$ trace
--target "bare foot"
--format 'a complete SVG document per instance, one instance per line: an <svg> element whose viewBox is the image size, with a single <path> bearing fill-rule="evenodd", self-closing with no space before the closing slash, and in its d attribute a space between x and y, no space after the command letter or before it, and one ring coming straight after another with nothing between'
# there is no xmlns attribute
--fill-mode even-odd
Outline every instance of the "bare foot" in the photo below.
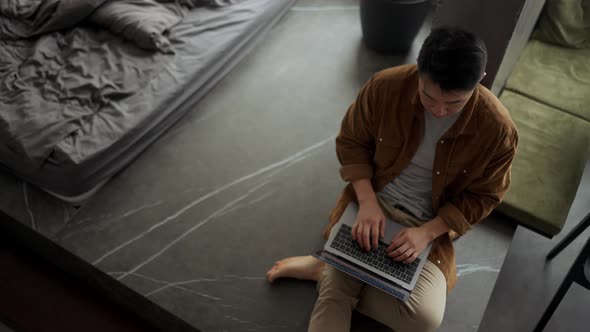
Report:
<svg viewBox="0 0 590 332"><path fill-rule="evenodd" d="M275 279L286 277L301 279L306 280L318 281L325 267L325 263L312 256L297 256L284 259L277 262L275 264L267 273L267 280L272 283Z"/></svg>

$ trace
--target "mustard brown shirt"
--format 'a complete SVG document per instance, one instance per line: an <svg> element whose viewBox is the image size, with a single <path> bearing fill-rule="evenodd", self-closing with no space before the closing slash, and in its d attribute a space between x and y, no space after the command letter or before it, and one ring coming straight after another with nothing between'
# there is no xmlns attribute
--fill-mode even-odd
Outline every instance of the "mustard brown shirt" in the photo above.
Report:
<svg viewBox="0 0 590 332"><path fill-rule="evenodd" d="M493 209L499 205L510 184L510 167L516 152L518 137L517 130L506 109L496 97L482 85L478 85L472 96L465 106L456 122L438 141L432 170L432 205L436 215L440 216L456 234L463 235L475 224L490 214ZM423 136L424 114L418 91L418 73L416 65L404 65L379 72L366 83L344 117L339 134L336 139L336 153L341 164L340 173L342 178L348 182L366 178L371 179L375 193L379 192L408 166L418 147ZM453 247L449 234L445 234L434 240L429 259L439 267L446 278L449 292L456 282L456 266ZM326 238L350 201L356 201L354 190L350 183L344 190L330 216L330 221L324 232Z"/></svg>

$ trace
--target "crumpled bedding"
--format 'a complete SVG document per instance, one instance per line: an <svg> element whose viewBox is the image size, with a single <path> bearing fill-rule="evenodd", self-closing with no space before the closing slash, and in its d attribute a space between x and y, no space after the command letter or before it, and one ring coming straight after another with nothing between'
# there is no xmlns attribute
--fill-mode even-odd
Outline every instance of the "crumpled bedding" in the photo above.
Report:
<svg viewBox="0 0 590 332"><path fill-rule="evenodd" d="M0 39L10 39L14 40L32 37L51 32L73 27L86 20L117 33L129 28L140 34L145 33L153 33L162 34L181 20L184 10L188 10L203 6L212 7L219 7L234 4L241 0L1 0L0 5ZM136 40L132 33L123 32L123 35L131 40ZM140 41L145 36L139 36Z"/></svg>
<svg viewBox="0 0 590 332"><path fill-rule="evenodd" d="M2 0L0 3L0 39L5 40L15 40L37 36L46 33L75 26L82 21L107 0Z"/></svg>
<svg viewBox="0 0 590 332"><path fill-rule="evenodd" d="M57 145L66 138L81 132L91 136L96 128L100 128L102 137L116 136L129 129L133 116L122 101L132 96L136 97L166 68L165 63L172 58L174 51L165 33L180 21L187 12L199 6L227 6L241 0L120 0L1 0L0 5L0 141L11 151L30 161L36 167L40 167L49 159ZM120 118L120 122L106 121L98 127L94 124L115 113Z"/></svg>
<svg viewBox="0 0 590 332"><path fill-rule="evenodd" d="M108 29L114 34L122 36L142 48L150 50L158 50L164 52L171 52L170 44L165 34L168 30L179 22L183 16L182 7L178 6L164 6L156 1L134 0L126 0L124 1L111 1L101 6L93 12L88 19L88 21L100 27Z"/></svg>

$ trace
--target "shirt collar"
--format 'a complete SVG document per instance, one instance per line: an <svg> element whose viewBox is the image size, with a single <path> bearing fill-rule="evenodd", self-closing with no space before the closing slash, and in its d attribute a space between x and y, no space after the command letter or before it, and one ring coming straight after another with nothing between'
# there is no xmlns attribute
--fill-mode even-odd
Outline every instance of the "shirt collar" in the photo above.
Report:
<svg viewBox="0 0 590 332"><path fill-rule="evenodd" d="M478 126L477 125L477 118L474 114L478 103L480 91L480 86L478 85L470 99L465 106L462 111L460 116L455 123L444 136L447 137L457 137L461 135L472 135L476 134Z"/></svg>

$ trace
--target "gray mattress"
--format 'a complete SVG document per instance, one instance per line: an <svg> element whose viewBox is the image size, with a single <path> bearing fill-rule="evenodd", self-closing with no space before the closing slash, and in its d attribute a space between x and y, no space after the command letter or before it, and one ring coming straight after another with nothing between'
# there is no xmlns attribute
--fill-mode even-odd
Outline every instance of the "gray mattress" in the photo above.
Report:
<svg viewBox="0 0 590 332"><path fill-rule="evenodd" d="M296 0L243 0L230 6L218 8L201 8L187 12L181 22L171 28L168 35L170 52L156 52L143 50L108 32L86 27L77 27L66 32L53 33L43 37L49 41L49 45L63 43L71 45L83 39L96 53L89 56L100 56L104 50L117 56L117 64L105 63L106 67L113 66L123 73L123 81L137 69L130 66L130 73L126 73L126 63L148 59L142 80L130 80L134 88L118 87L113 94L114 103L101 103L100 97L92 95L88 98L100 106L93 105L87 106L83 115L76 114L78 104L72 105L68 100L64 101L63 114L75 114L66 135L56 140L44 139L40 147L35 145L28 151L5 138L0 146L0 166L31 183L65 199L75 200L94 190L127 165L186 113L194 108L195 104L242 59L255 44L291 6ZM36 103L40 115L46 109L42 103ZM78 93L82 95L88 92L81 89Z"/></svg>

